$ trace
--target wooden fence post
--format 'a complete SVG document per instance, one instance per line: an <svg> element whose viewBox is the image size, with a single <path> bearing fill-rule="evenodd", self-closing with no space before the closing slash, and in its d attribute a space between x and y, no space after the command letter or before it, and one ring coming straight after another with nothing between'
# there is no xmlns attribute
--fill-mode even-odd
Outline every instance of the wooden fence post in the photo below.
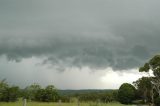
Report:
<svg viewBox="0 0 160 106"><path fill-rule="evenodd" d="M80 106L79 99L77 101L77 106Z"/></svg>
<svg viewBox="0 0 160 106"><path fill-rule="evenodd" d="M23 101L23 106L26 106L27 102L25 98Z"/></svg>
<svg viewBox="0 0 160 106"><path fill-rule="evenodd" d="M61 106L61 100L57 101L59 102L59 106Z"/></svg>

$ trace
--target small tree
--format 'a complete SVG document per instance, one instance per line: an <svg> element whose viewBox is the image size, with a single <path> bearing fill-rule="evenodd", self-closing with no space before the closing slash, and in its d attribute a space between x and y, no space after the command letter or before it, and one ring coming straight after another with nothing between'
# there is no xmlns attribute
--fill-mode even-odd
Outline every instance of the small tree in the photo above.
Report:
<svg viewBox="0 0 160 106"><path fill-rule="evenodd" d="M135 98L136 90L133 85L126 83L125 83L121 85L118 91L118 99L120 103L124 104L128 104L132 103L132 102Z"/></svg>

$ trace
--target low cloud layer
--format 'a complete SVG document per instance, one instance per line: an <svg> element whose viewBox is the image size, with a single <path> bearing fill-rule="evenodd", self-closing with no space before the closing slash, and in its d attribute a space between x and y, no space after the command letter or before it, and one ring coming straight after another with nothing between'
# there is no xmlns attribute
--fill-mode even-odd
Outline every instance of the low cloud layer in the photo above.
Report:
<svg viewBox="0 0 160 106"><path fill-rule="evenodd" d="M53 0L55 1L49 0L46 1L38 0L31 1L33 0L22 1L18 0L14 1L10 1L2 0L0 3L0 11L1 15L0 22L0 56L4 55L10 60L14 60L19 62L23 59L34 57L39 58L43 60L42 64L51 64L59 70L63 70L69 67L74 67L79 68L88 67L92 69L104 69L111 66L114 70L118 70L131 69L136 68L140 66L152 56L160 52L159 44L160 45L160 18L159 12L160 8L158 4L160 3L159 1L139 0L130 1L94 0L76 0L78 1L70 0Z"/></svg>
<svg viewBox="0 0 160 106"><path fill-rule="evenodd" d="M9 61L3 56L1 57L0 58L0 65L1 69L0 73L0 80L4 79L5 78L9 84L14 85L18 85L22 88L26 88L25 87L34 83L37 83L44 87L50 84L54 85L59 89L118 89L122 83L126 82L131 83L146 74L140 73L135 69L133 70L115 71L111 68L107 68L103 70L99 70L92 72L94 71L89 68L85 67L81 69L77 68L69 68L65 70L67 71L62 72L56 71L55 72L53 68L49 68L44 65L34 65L36 64L40 61L39 58L34 58L24 59L20 62L17 62Z"/></svg>

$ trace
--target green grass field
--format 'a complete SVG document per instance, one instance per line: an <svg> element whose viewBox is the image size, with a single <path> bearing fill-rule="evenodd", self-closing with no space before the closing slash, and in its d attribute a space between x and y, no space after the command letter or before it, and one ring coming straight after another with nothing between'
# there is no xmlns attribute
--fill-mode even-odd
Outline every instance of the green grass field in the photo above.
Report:
<svg viewBox="0 0 160 106"><path fill-rule="evenodd" d="M29 102L28 101L27 106L77 106L77 104L75 103L60 103L62 104L54 103L45 103L33 102ZM0 106L23 106L23 103L22 102L8 103L1 103L0 101ZM124 105L117 103L109 103L107 104L100 104L97 106L133 106L131 105ZM80 106L96 106L95 103L80 103Z"/></svg>

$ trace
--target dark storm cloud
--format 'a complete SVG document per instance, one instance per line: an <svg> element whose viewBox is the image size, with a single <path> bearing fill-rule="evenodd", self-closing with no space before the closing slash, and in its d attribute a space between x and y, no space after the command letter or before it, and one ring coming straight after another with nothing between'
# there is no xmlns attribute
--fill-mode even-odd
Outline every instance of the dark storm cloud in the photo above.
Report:
<svg viewBox="0 0 160 106"><path fill-rule="evenodd" d="M79 67L79 68L87 66L94 69L99 69L109 67L120 70L123 69L127 69L139 67L141 65L149 58L154 55L160 52L160 47L159 49L160 41L160 28L159 1L140 0L128 1L124 0L120 1L104 0L71 0L67 1L63 0L49 0L45 1L39 0L29 1L22 1L18 0L16 1L4 0L0 2L0 11L1 15L0 24L0 55L6 55L9 60L14 60L19 61L24 58L36 57L40 58L45 57L43 64L51 64L59 68L64 69L68 67Z"/></svg>

